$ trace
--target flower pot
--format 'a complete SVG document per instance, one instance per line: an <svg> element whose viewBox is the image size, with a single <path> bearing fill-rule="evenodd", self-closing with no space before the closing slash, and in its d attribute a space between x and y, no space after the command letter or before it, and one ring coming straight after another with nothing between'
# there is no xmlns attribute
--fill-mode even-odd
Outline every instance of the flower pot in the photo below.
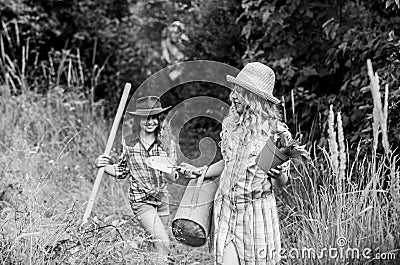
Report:
<svg viewBox="0 0 400 265"><path fill-rule="evenodd" d="M270 137L260 153L257 157L256 160L257 165L265 172L268 172L271 168L275 168L279 165L281 165L285 162L289 160L289 157L280 151L275 145L272 139Z"/></svg>

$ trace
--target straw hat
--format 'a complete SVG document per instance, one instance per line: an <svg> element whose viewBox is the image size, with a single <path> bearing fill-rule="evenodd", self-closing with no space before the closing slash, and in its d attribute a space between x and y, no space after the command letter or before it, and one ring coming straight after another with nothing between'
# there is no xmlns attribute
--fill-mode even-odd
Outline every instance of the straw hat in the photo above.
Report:
<svg viewBox="0 0 400 265"><path fill-rule="evenodd" d="M280 100L273 96L272 94L275 82L275 74L271 68L261 63L257 62L248 63L239 73L236 77L230 76L232 75L227 75L227 81L231 82L240 86L276 104L280 103Z"/></svg>
<svg viewBox="0 0 400 265"><path fill-rule="evenodd" d="M169 109L171 106L164 108L162 108L160 100L160 98L156 96L145 96L147 97L142 97L137 99L136 102L136 110L132 112L128 111L127 112L127 113L140 116L149 116L158 114L163 112Z"/></svg>

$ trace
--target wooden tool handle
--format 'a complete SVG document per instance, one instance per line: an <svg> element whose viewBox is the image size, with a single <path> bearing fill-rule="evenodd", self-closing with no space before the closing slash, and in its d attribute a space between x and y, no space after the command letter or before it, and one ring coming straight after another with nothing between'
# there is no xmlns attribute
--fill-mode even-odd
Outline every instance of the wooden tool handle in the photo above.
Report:
<svg viewBox="0 0 400 265"><path fill-rule="evenodd" d="M126 83L124 89L115 118L109 135L104 154L108 156L110 154L119 125L121 119L124 111L131 87L131 83ZM87 222L87 220L91 213L101 180L104 173L104 168L106 167L101 167L98 171L92 191L83 217L83 223Z"/></svg>

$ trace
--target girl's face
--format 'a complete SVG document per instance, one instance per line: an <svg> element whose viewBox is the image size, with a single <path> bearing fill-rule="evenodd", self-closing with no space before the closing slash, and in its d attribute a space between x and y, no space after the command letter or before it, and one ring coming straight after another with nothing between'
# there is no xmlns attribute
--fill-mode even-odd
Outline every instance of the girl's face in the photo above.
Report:
<svg viewBox="0 0 400 265"><path fill-rule="evenodd" d="M244 88L236 84L235 83L231 96L232 103L234 107L234 108L239 115L243 113L247 105L243 95Z"/></svg>
<svg viewBox="0 0 400 265"><path fill-rule="evenodd" d="M140 129L145 132L148 133L154 133L158 127L159 125L158 115L153 115L152 116L142 117L140 119Z"/></svg>

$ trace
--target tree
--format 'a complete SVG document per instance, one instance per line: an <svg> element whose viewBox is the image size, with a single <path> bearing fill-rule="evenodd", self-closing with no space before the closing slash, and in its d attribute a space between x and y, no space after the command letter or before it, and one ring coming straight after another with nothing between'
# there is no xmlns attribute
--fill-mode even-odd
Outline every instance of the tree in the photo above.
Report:
<svg viewBox="0 0 400 265"><path fill-rule="evenodd" d="M304 134L310 134L313 123L324 121L317 116L320 112L326 116L328 106L332 103L343 111L345 131L351 144L370 137L372 130L370 122L365 119L371 108L370 95L360 92L361 89L369 84L366 68L366 59L371 58L375 67L381 75L383 84L387 83L392 88L398 87L397 74L399 70L397 60L398 35L399 25L398 10L386 10L383 2L369 1L293 1L278 0L271 1L250 1L242 0L243 13L238 19L246 23L242 30L242 37L246 42L245 60L256 60L269 64L276 70L278 78L277 90L286 95L293 89L296 101L297 117L290 117L290 123L294 126L296 118ZM397 119L398 108L395 103L398 98L394 90L391 90L390 124L393 126L390 132L392 143L400 143L397 134L399 126L393 122ZM318 140L323 135L321 130L311 137Z"/></svg>

